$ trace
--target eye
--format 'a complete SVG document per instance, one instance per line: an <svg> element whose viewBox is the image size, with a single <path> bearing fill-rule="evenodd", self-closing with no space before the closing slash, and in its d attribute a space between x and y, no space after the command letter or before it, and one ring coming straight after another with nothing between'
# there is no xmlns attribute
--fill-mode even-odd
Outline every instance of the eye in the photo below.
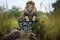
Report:
<svg viewBox="0 0 60 40"><path fill-rule="evenodd" d="M30 6L30 4L27 5Z"/></svg>

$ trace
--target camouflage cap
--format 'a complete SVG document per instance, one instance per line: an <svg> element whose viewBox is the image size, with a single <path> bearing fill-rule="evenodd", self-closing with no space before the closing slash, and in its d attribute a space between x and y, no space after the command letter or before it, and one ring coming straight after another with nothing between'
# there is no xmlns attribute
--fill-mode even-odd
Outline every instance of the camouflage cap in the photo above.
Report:
<svg viewBox="0 0 60 40"><path fill-rule="evenodd" d="M32 1L29 1L25 4L31 4L35 5L36 4Z"/></svg>

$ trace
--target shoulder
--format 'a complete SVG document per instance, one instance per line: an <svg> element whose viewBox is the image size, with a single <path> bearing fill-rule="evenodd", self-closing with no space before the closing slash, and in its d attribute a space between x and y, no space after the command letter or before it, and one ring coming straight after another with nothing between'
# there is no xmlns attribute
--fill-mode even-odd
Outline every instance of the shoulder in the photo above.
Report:
<svg viewBox="0 0 60 40"><path fill-rule="evenodd" d="M36 7L34 7L33 11L37 11Z"/></svg>

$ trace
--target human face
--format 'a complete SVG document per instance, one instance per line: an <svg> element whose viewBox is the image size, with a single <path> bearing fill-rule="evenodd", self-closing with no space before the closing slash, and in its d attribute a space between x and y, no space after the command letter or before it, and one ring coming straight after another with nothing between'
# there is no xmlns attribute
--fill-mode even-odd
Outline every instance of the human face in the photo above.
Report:
<svg viewBox="0 0 60 40"><path fill-rule="evenodd" d="M32 4L28 4L27 7L28 5L28 10L31 11L32 11L34 5Z"/></svg>

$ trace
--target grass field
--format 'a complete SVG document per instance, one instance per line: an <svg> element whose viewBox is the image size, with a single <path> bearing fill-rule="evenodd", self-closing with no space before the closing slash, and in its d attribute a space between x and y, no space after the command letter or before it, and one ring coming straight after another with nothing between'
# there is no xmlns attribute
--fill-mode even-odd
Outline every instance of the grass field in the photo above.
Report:
<svg viewBox="0 0 60 40"><path fill-rule="evenodd" d="M46 14L38 12L38 18L39 16L38 21L40 22L34 23L36 24L32 26L33 28L36 27L36 30L34 30L34 34L35 32L37 36L38 34L37 38L38 36L38 38L44 40L42 39L47 40L54 40L58 39L58 38L60 34L59 35L60 31L60 21L59 17L54 16L51 14ZM18 18L20 17L15 17L15 16L8 13L2 13L4 14L0 13L0 32L2 33L6 33L10 32L11 29L15 27L19 28L18 22Z"/></svg>

